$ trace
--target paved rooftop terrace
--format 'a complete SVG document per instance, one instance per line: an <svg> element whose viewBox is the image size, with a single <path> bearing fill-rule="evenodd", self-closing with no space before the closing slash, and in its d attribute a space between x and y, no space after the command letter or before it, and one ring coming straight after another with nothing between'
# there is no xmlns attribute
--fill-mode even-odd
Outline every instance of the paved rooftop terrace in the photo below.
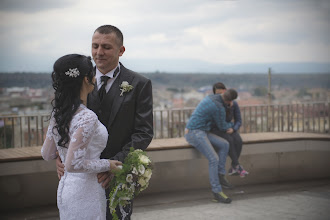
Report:
<svg viewBox="0 0 330 220"><path fill-rule="evenodd" d="M330 179L317 180L255 185L239 186L232 190L225 191L234 201L230 204L214 203L210 201L212 197L209 189L205 189L192 191L185 191L174 193L163 193L142 195L136 198L134 205L134 213L132 217L133 220L188 220L223 219L229 220L254 219L291 219L322 220L330 219ZM21 219L32 220L53 220L58 219L58 212L56 207L41 207L0 214L0 219L6 219L17 220Z"/></svg>

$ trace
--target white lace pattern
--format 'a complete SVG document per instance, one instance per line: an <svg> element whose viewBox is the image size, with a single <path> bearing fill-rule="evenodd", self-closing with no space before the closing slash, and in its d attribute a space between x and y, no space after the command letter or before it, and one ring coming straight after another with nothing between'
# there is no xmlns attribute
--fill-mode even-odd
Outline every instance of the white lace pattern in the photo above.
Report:
<svg viewBox="0 0 330 220"><path fill-rule="evenodd" d="M51 118L47 133L46 138L41 151L42 155L45 160L56 159L56 152L57 150L65 167L65 174L62 176L58 186L57 199L58 207L60 211L60 219L105 219L106 207L106 201L104 189L97 181L97 173L110 170L110 164L108 159L99 159L101 153L105 148L108 136L107 130L98 120L94 112L81 105L74 116L71 122L69 131L70 141L65 148L58 146L59 135L53 127L55 126L55 121L53 117Z"/></svg>

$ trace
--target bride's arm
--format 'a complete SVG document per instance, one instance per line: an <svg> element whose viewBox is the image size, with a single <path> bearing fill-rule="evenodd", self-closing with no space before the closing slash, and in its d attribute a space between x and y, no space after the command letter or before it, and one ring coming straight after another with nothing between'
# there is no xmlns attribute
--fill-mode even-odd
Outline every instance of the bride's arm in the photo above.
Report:
<svg viewBox="0 0 330 220"><path fill-rule="evenodd" d="M41 150L41 154L44 160L48 161L49 160L55 159L57 157L56 152L57 150L55 141L53 136L54 118L51 118L48 129L46 135L46 137Z"/></svg>
<svg viewBox="0 0 330 220"><path fill-rule="evenodd" d="M116 168L116 163L107 159L90 159L90 155L88 155L89 151L88 148L93 135L97 129L98 124L98 120L96 115L92 113L88 112L80 119L78 125L71 138L70 143L68 147L67 157L66 158L65 165L66 171L71 172L99 173L101 172L108 171L112 169ZM111 162L111 167L109 166Z"/></svg>

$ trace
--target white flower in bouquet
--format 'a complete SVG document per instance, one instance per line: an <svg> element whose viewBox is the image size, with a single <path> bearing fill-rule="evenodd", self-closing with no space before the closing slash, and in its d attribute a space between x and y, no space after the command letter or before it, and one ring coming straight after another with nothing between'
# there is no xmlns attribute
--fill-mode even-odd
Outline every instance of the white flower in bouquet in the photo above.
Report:
<svg viewBox="0 0 330 220"><path fill-rule="evenodd" d="M129 183L132 183L133 181L133 175L132 174L128 174L126 177L126 181Z"/></svg>
<svg viewBox="0 0 330 220"><path fill-rule="evenodd" d="M134 184L131 184L130 188L128 189L133 192L135 191L135 187Z"/></svg>
<svg viewBox="0 0 330 220"><path fill-rule="evenodd" d="M132 172L132 173L136 175L138 175L138 172L136 168L134 166Z"/></svg>
<svg viewBox="0 0 330 220"><path fill-rule="evenodd" d="M142 164L140 165L139 165L138 169L140 174L142 174L142 176L145 172L145 168Z"/></svg>
<svg viewBox="0 0 330 220"><path fill-rule="evenodd" d="M144 185L145 187L147 183L144 178L139 178L138 182L141 186L143 189Z"/></svg>
<svg viewBox="0 0 330 220"><path fill-rule="evenodd" d="M149 164L151 162L149 158L148 157L144 155L140 155L139 158L140 162L145 164Z"/></svg>
<svg viewBox="0 0 330 220"><path fill-rule="evenodd" d="M127 189L127 185L126 184L122 184L121 187L123 190Z"/></svg>
<svg viewBox="0 0 330 220"><path fill-rule="evenodd" d="M152 170L150 169L146 169L143 175L146 179L148 182L150 179L152 174Z"/></svg>

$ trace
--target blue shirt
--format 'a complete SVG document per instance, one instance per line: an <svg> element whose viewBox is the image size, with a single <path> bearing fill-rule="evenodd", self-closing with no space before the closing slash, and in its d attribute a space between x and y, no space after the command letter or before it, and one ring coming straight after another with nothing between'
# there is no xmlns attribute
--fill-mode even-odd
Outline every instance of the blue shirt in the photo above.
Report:
<svg viewBox="0 0 330 220"><path fill-rule="evenodd" d="M190 130L197 130L210 131L213 125L222 131L225 131L234 125L230 122L226 122L226 115L223 101L221 95L217 94L215 95L210 95L204 98L198 105L191 116L187 124L186 128Z"/></svg>

